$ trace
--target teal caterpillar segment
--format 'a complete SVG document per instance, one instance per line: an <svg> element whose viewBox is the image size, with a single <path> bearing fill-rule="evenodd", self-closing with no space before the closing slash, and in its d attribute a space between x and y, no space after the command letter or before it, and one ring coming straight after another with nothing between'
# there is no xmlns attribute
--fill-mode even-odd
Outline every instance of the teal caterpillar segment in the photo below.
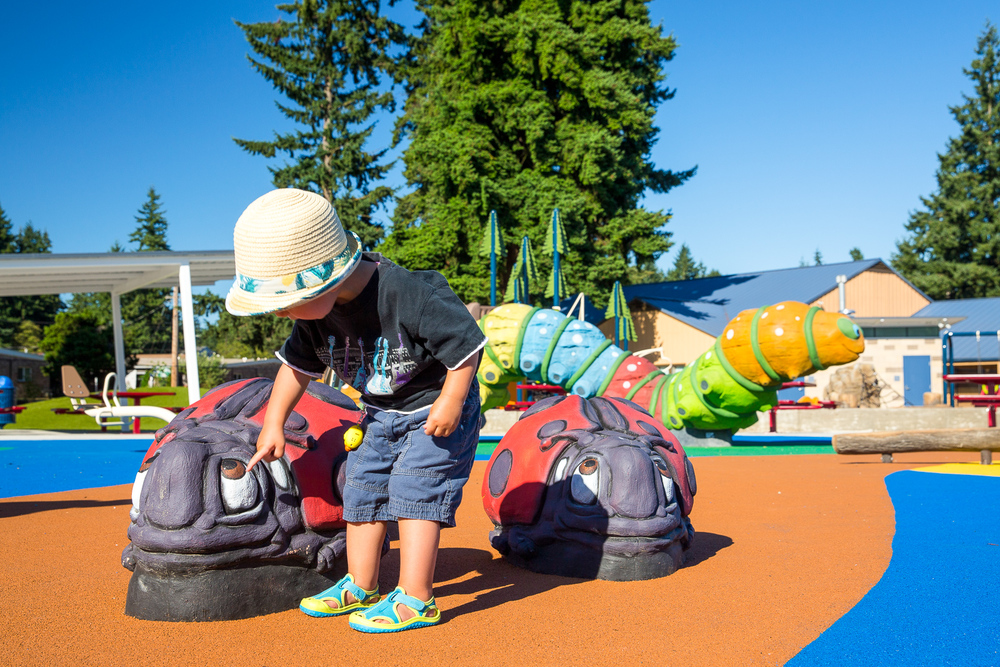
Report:
<svg viewBox="0 0 1000 667"><path fill-rule="evenodd" d="M585 397L616 396L636 402L669 427L679 429L687 425L706 430L743 428L757 421L757 411L769 409L777 399L774 390L765 388L753 393L730 376L714 348L682 371L667 376L645 358L635 356L612 344L596 326L564 315L556 311L519 304L506 304L488 313L479 323L489 340L478 374L484 409L505 405L510 399L507 384L524 379L562 386L569 392Z"/></svg>

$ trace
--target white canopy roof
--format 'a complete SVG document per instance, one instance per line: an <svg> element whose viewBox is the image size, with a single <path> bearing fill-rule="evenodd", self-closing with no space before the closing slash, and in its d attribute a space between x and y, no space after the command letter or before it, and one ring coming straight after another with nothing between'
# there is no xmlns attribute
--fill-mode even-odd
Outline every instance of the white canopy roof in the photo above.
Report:
<svg viewBox="0 0 1000 667"><path fill-rule="evenodd" d="M178 285L179 266L189 264L192 286L211 285L220 280L232 280L235 275L234 251L202 251L180 252L163 251L159 252L140 252L65 254L0 254L0 296L13 296L89 292L116 292L120 294L140 288L170 288Z"/></svg>
<svg viewBox="0 0 1000 667"><path fill-rule="evenodd" d="M92 292L109 292L111 296L115 345L116 369L119 379L123 379L125 371L120 295L136 289L180 287L182 319L188 368L189 402L194 402L200 397L193 309L192 286L207 286L221 280L231 280L236 276L234 251L201 251L181 252L152 252L91 253L85 254L0 254L0 296L16 296Z"/></svg>

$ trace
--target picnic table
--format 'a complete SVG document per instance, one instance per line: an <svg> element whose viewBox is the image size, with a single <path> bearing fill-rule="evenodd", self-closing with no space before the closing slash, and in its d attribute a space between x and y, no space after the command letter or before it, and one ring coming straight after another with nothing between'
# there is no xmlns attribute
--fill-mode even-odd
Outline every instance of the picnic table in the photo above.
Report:
<svg viewBox="0 0 1000 667"><path fill-rule="evenodd" d="M988 427L996 427L996 409L1000 401L1000 374L945 374L942 379L952 386L963 383L978 384L984 389L986 393L971 395L954 395L953 400L963 403L970 403L975 407L988 407Z"/></svg>
<svg viewBox="0 0 1000 667"><path fill-rule="evenodd" d="M802 402L787 400L779 400L778 403L769 410L769 432L773 433L777 432L776 416L778 410L802 410L825 409L832 409L836 408L836 402L830 401L818 401ZM790 381L782 384L780 389L807 387L816 387L815 383L804 381Z"/></svg>

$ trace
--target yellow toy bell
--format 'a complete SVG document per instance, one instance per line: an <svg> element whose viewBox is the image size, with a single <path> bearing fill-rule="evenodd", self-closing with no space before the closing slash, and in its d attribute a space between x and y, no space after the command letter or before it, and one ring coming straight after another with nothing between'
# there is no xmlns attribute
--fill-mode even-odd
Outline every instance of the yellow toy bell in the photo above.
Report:
<svg viewBox="0 0 1000 667"><path fill-rule="evenodd" d="M344 435L345 450L350 451L356 450L362 443L364 435L363 429L359 425L354 425L347 429Z"/></svg>

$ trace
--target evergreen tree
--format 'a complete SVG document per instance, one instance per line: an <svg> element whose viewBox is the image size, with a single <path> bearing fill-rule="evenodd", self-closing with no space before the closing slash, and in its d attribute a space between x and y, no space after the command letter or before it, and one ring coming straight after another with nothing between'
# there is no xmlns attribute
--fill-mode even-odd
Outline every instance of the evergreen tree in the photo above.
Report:
<svg viewBox="0 0 1000 667"><path fill-rule="evenodd" d="M171 334L170 317L170 289L158 288L133 290L120 296L124 342L126 353L161 353L169 351ZM130 242L137 245L134 251L169 251L170 247L167 238L168 223L154 187L150 187L147 198L135 217L137 225L129 237ZM112 327L112 311L109 293L78 293L73 295L69 305L69 311L75 314L88 316L103 327ZM127 250L116 240L109 251L114 253Z"/></svg>
<svg viewBox="0 0 1000 667"><path fill-rule="evenodd" d="M299 128L268 141L233 140L247 152L269 158L286 153L292 162L270 169L275 187L294 187L316 192L333 202L345 227L357 233L367 249L373 247L384 234L372 217L392 197L392 189L379 183L393 165L383 162L388 148L369 153L365 147L376 124L369 119L380 110L395 111L392 90L385 90L384 74L394 74L393 51L407 43L402 27L380 14L380 0L298 0L276 7L291 17L270 22L250 24L238 23L257 58L247 56L251 63L292 105L276 104Z"/></svg>
<svg viewBox="0 0 1000 667"><path fill-rule="evenodd" d="M707 277L714 277L720 275L716 269L707 270L704 264L695 261L687 244L682 244L674 263L672 269L668 271L664 279L667 281L689 280Z"/></svg>
<svg viewBox="0 0 1000 667"><path fill-rule="evenodd" d="M42 326L52 323L57 312L64 307L59 295L31 295L29 296L0 297L0 347L17 347L17 337L23 323L32 323L37 326ZM51 241L46 231L36 229L29 220L17 233L13 233L13 224L0 206L0 254L19 253L51 253Z"/></svg>
<svg viewBox="0 0 1000 667"><path fill-rule="evenodd" d="M852 261L861 261L865 258L862 252L859 248L855 247L850 249L849 253Z"/></svg>
<svg viewBox="0 0 1000 667"><path fill-rule="evenodd" d="M823 264L823 259L822 254L817 247L814 254L814 265L819 266Z"/></svg>
<svg viewBox="0 0 1000 667"><path fill-rule="evenodd" d="M509 280L518 240L526 235L541 248L549 228L551 210L558 208L568 233L569 251L560 259L570 292L584 291L599 302L607 299L614 281L628 278L630 269L648 270L656 258L669 249L668 213L640 209L639 200L646 191L665 193L694 174L657 169L649 158L659 130L652 124L657 105L674 95L663 84L663 65L673 57L676 42L651 23L645 1L539 0L533 3L483 2L476 0L416 0L426 17L407 74L409 94L397 131L411 140L405 152L405 176L413 190L401 199L393 214L393 228L382 249L386 254L410 269L434 268L442 272L462 299L482 301L489 297L490 275L488 260L476 253L489 210L496 210L509 245L500 280ZM551 273L551 259L546 257L539 262L542 275Z"/></svg>
<svg viewBox="0 0 1000 667"><path fill-rule="evenodd" d="M960 134L949 141L946 152L938 155L939 167L936 174L938 191L920 201L926 209L912 213L906 226L909 236L897 244L897 251L892 258L893 267L933 299L966 298L1000 295L1000 148L1000 39L994 26L988 24L977 41L976 58L964 72L973 82L972 96L963 95L964 103L949 109L961 128Z"/></svg>
<svg viewBox="0 0 1000 667"><path fill-rule="evenodd" d="M7 216L1 205L0 207L0 254L5 253L13 252L14 237L13 230L13 226L11 221Z"/></svg>

